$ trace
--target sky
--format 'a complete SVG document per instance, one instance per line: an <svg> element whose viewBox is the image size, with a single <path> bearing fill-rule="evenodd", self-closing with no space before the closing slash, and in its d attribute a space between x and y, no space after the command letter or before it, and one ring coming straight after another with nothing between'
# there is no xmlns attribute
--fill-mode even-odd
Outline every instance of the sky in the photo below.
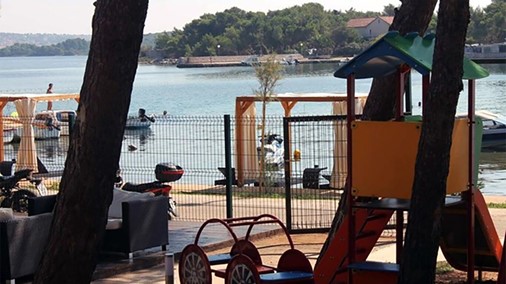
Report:
<svg viewBox="0 0 506 284"><path fill-rule="evenodd" d="M352 8L358 11L373 11L382 12L384 6L391 4L399 6L400 0L356 0L352 1L340 0L324 0L318 1L296 0L184 0L150 0L145 24L144 33L153 33L167 31L171 31L175 28L182 29L188 23L206 13L216 13L232 7L236 7L248 11L260 11L265 12L287 8L311 2L319 3L324 6L325 10L338 10L345 11ZM15 33L44 33L67 34L91 34L91 22L94 11L93 0L0 0L0 32ZM470 6L475 7L485 7L490 4L491 0L470 0Z"/></svg>

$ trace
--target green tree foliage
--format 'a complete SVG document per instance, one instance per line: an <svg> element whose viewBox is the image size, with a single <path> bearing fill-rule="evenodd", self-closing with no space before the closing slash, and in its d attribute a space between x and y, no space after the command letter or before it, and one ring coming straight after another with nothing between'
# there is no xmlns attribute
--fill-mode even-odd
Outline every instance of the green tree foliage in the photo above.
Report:
<svg viewBox="0 0 506 284"><path fill-rule="evenodd" d="M467 43L493 43L506 41L506 0L493 0L492 3L483 9L479 8L469 10L471 11L471 17L467 38Z"/></svg>
<svg viewBox="0 0 506 284"><path fill-rule="evenodd" d="M395 15L397 8L397 7L392 4L388 4L390 5L384 6L383 15L388 16L395 16Z"/></svg>
<svg viewBox="0 0 506 284"><path fill-rule="evenodd" d="M350 46L360 46L363 41L355 31L346 28L347 21L354 17L373 17L380 14L372 12L363 13L352 10L343 13L339 11L326 11L321 4L313 3L309 3L302 5L266 13L260 12L247 12L235 7L213 15L206 14L186 25L182 31L176 29L171 33L160 34L156 40L156 48L164 50L172 57L187 56L202 56L225 55L283 53L292 53L299 52L307 55L310 50L315 50L320 54L334 54L336 50L350 50Z"/></svg>
<svg viewBox="0 0 506 284"><path fill-rule="evenodd" d="M51 56L74 55L87 55L89 48L89 42L85 40L80 38L66 40L60 43L47 46L39 46L32 44L19 43L0 49L0 57L13 56Z"/></svg>
<svg viewBox="0 0 506 284"><path fill-rule="evenodd" d="M308 3L302 5L266 13L260 12L247 12L236 7L214 14L206 14L184 26L182 30L175 29L172 33L161 33L156 40L156 49L165 50L169 57L253 54L286 53L298 52L308 56L310 51L316 50L317 54L351 56L358 53L371 44L361 38L354 30L346 28L346 23L352 18L375 17L379 15L393 16L397 8L391 4L385 6L382 13L374 12L362 12L351 9L344 11L326 11L322 5L317 3ZM506 0L493 0L491 4L484 8L472 9L468 37L468 43L479 42L483 43L500 42L504 41L506 37ZM436 26L437 18L435 14L427 30L434 32Z"/></svg>

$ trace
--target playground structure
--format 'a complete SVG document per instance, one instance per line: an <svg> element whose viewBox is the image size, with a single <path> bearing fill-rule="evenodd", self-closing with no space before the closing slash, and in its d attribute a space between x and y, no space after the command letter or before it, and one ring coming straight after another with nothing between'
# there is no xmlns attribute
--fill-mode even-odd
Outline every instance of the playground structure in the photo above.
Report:
<svg viewBox="0 0 506 284"><path fill-rule="evenodd" d="M313 277L309 279L309 268L289 267L291 277L284 278L283 269L266 268L261 265L251 247L233 248L226 257L210 257L209 263L228 263L225 271L214 270L215 275L222 275L227 283L397 283L399 264L402 253L404 212L409 212L418 142L423 124L420 117L411 117L411 93L404 79L414 69L423 76L422 97L424 103L429 92L434 36L429 35L422 38L417 34L400 35L396 32L389 32L369 48L336 71L334 77L347 78L347 194L344 198L348 199L345 217L314 270ZM477 188L477 163L481 145L481 122L474 116L475 80L488 76L488 72L473 62L465 59L463 79L468 80L468 117L458 117L455 122L450 153L450 168L447 184L447 195L443 215L441 249L449 264L455 268L467 272L468 283L473 283L476 271L498 271L498 283L506 283L506 250L500 241L482 194ZM397 106L394 121L360 121L356 119L355 79L385 76L396 73L400 81L396 91ZM366 261L388 222L396 214L396 264ZM304 264L308 260L299 255L290 262ZM200 255L199 259L206 259L205 253L194 247L195 255ZM373 201L358 202L363 196ZM224 225L234 221L221 220ZM243 242L234 238L237 244Z"/></svg>
<svg viewBox="0 0 506 284"><path fill-rule="evenodd" d="M434 36L428 35L422 38L417 34L409 34L403 37L396 32L390 32L376 42L372 46L335 72L334 76L347 79L348 102L354 99L355 79L379 77L396 73L400 81L397 87L395 119L391 121L358 121L354 114L354 104L348 104L347 118L348 150L348 177L347 192L348 204L347 213L332 243L315 268L315 283L396 283L403 243L403 211L409 211L416 156L422 123L420 118L410 117L411 109L410 90L404 79L413 69L422 75L422 101L425 102L429 92ZM475 80L488 76L488 72L473 62L464 59L464 79L468 79L468 116L455 121L450 154L450 168L447 184L447 195L443 221L443 232L441 248L448 262L457 269L467 271L469 284L474 282L474 271L499 271L502 247L482 195L476 188L477 172L477 156L480 152L481 126L474 116ZM395 212L397 219L397 263L368 262L367 257L377 241L387 222ZM374 202L356 202L358 197L374 197ZM423 114L431 110L423 109Z"/></svg>

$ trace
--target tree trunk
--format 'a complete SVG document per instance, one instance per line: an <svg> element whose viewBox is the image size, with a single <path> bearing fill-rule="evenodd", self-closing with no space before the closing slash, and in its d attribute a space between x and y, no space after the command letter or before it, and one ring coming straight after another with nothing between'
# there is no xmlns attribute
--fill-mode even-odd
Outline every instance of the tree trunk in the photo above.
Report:
<svg viewBox="0 0 506 284"><path fill-rule="evenodd" d="M381 78L374 79L371 88L366 104L364 108L363 120L372 120L383 121L391 119L394 115L395 105L395 98L397 82L397 76L395 74ZM417 32L421 35L424 34L431 20L437 0L420 1L414 0L403 0L400 8L396 14L393 23L388 30L397 30L402 35L411 32Z"/></svg>
<svg viewBox="0 0 506 284"><path fill-rule="evenodd" d="M120 155L124 128L129 107L132 88L138 62L138 56L143 35L143 29L149 0L98 0L93 18L93 34L81 92L76 121L60 186L60 191L54 214L49 242L33 283L89 283L97 263L98 253L105 230L108 208L112 199L112 189Z"/></svg>
<svg viewBox="0 0 506 284"><path fill-rule="evenodd" d="M434 283L436 262L441 231L441 218L446 192L446 187L449 165L451 141L455 115L459 94L463 88L462 82L464 47L467 28L469 20L469 1L449 0L441 0L437 28L437 35L433 60L432 80L425 108L427 110L423 118L423 124L415 168L415 176L404 251L401 264L401 271L399 283Z"/></svg>
<svg viewBox="0 0 506 284"><path fill-rule="evenodd" d="M374 79L371 88L364 110L362 120L378 120L382 121L391 119L394 115L395 103L395 96L397 83L397 77L394 75L378 79ZM403 0L400 8L395 16L392 24L389 30L397 30L403 35L409 32L417 32L420 34L424 34L431 20L437 0L420 1L414 0ZM345 198L341 198L339 205L333 220L329 234L322 248L318 258L317 263L326 251L329 245L333 241L336 232L343 220L347 203ZM347 194L345 190L341 196L343 197Z"/></svg>

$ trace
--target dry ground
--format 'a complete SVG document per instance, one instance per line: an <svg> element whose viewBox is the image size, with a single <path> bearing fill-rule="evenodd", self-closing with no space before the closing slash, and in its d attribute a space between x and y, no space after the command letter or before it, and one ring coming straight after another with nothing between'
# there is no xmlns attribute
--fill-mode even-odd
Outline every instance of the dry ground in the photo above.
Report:
<svg viewBox="0 0 506 284"><path fill-rule="evenodd" d="M289 248L287 239L284 234L279 234L271 237L253 241L253 242L258 249L262 257L262 261L268 265L276 266L279 258L283 252ZM308 257L314 268L314 266L322 246L328 234L297 234L292 236L296 248L304 252ZM466 272L457 271L453 269L450 271L445 273L441 272L438 273L436 279L436 283L441 284L462 284L466 283ZM478 281L474 283L496 283L497 273L483 273L482 277L483 281L482 282ZM376 250L382 246L394 244L394 240L390 238L383 238L378 242L379 246L373 250L373 255ZM227 252L229 249L224 249L217 251L213 251L212 254L222 252ZM392 255L392 261L395 261L395 255ZM217 282L212 283L221 283L217 278Z"/></svg>
<svg viewBox="0 0 506 284"><path fill-rule="evenodd" d="M118 275L108 278L93 281L93 284L122 284L133 283L150 284L155 283L160 284L165 283L165 269L164 264L151 268ZM253 242L258 249L262 257L262 261L267 265L276 266L279 258L284 251L289 248L285 234L279 234L274 236L253 241ZM327 234L298 234L292 236L296 248L304 252L308 257L314 268L316 260ZM466 273L453 270L449 272L437 274L436 281L437 284L462 284L466 283ZM482 282L478 281L474 283L487 283L491 284L496 282L497 273L484 273ZM380 240L378 247L373 250L373 254L386 245L392 245L393 240L389 238L385 238ZM208 252L208 254L216 254L222 252L229 252L228 248ZM175 277L175 283L180 283L177 274L178 265L176 264L174 273ZM213 283L224 283L223 279L219 278L213 278ZM392 255L392 260L396 257Z"/></svg>

